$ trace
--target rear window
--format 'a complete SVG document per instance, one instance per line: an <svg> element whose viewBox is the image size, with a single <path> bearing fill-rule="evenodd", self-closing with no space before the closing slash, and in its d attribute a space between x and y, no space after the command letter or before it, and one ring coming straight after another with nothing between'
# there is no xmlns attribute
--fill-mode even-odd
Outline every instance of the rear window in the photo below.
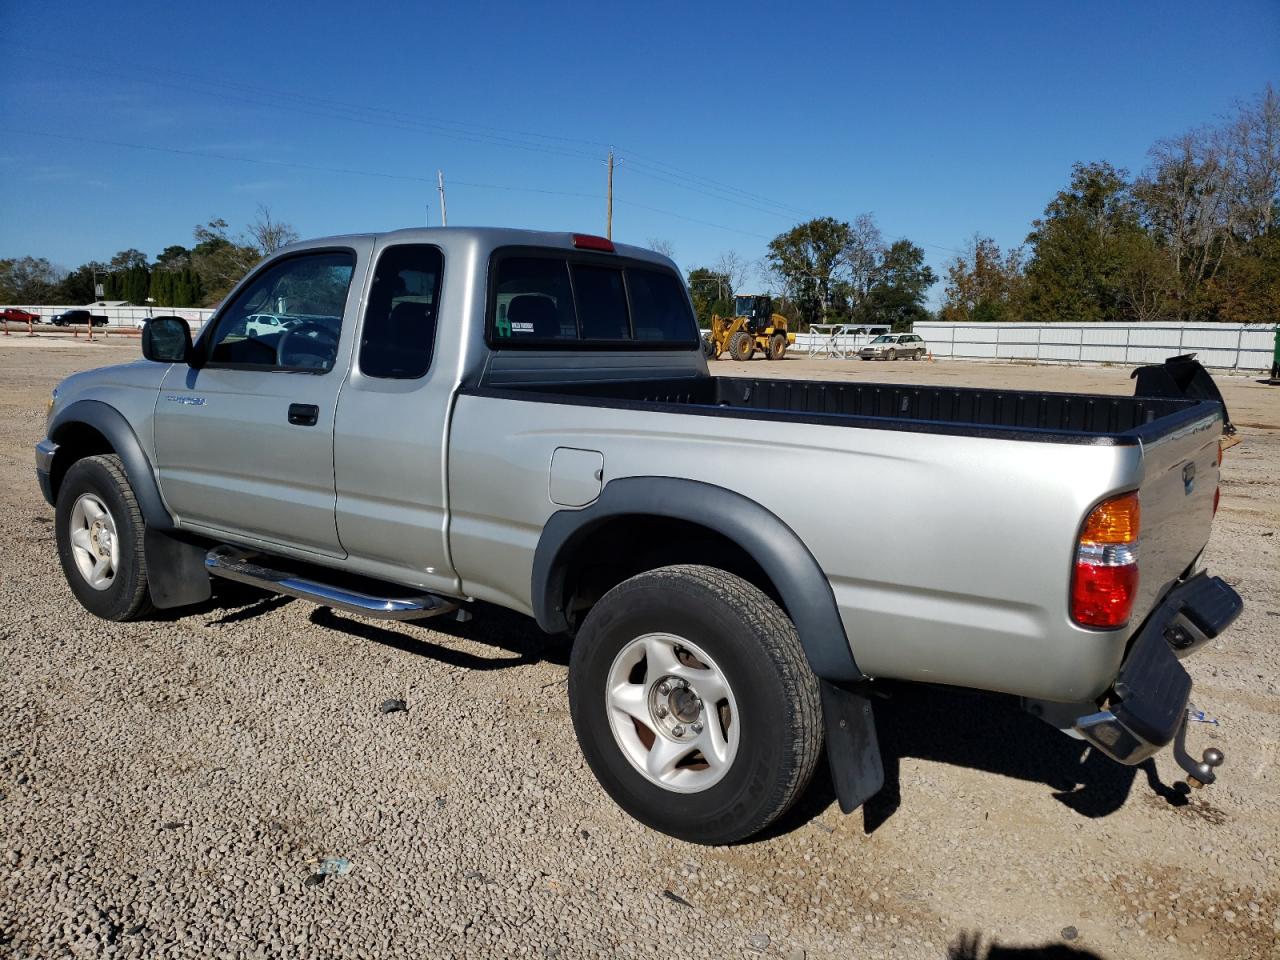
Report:
<svg viewBox="0 0 1280 960"><path fill-rule="evenodd" d="M496 257L489 311L489 343L495 347L531 347L617 349L693 347L697 344L697 328L680 278L667 271L609 258L508 255Z"/></svg>

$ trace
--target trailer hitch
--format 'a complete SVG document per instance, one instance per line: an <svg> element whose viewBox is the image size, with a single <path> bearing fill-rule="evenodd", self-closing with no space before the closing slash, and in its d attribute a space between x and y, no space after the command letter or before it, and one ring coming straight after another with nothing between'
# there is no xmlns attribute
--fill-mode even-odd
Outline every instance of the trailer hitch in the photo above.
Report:
<svg viewBox="0 0 1280 960"><path fill-rule="evenodd" d="M1201 760L1197 761L1186 751L1186 739L1188 720L1194 708L1188 705L1187 714L1183 719L1172 745L1173 758L1187 774L1187 784L1195 789L1214 783L1216 779L1215 769L1224 763L1225 757L1223 752L1219 749L1211 747L1203 751Z"/></svg>

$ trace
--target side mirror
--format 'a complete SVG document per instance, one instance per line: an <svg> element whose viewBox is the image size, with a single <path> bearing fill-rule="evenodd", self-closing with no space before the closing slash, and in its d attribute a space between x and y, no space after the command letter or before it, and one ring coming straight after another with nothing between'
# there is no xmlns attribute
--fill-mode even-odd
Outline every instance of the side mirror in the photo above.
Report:
<svg viewBox="0 0 1280 960"><path fill-rule="evenodd" d="M175 316L163 316L149 319L143 327L141 342L143 356L150 361L165 363L187 363L192 355L192 341L189 323L185 319Z"/></svg>

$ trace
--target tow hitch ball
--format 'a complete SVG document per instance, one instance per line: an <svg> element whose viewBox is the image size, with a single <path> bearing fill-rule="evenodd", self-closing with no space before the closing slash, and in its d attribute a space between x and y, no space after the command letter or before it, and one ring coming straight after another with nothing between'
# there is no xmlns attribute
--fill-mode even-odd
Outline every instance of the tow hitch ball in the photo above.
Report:
<svg viewBox="0 0 1280 960"><path fill-rule="evenodd" d="M1195 789L1214 783L1216 778L1215 769L1223 764L1225 757L1221 750L1211 747L1203 751L1201 760L1196 761L1187 753L1185 741L1188 721L1184 718L1173 743L1173 755L1176 762L1187 774L1187 783Z"/></svg>

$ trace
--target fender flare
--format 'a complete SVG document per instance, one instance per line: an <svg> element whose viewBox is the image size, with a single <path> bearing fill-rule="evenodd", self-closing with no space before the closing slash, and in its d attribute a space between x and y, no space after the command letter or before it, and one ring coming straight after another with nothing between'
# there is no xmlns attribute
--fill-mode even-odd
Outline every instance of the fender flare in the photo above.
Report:
<svg viewBox="0 0 1280 960"><path fill-rule="evenodd" d="M682 520L711 528L729 538L755 561L774 584L798 632L811 668L823 680L845 682L866 679L854 660L830 584L816 560L795 532L765 506L731 490L699 481L666 477L627 477L608 482L595 502L585 508L557 511L545 523L534 556L530 597L537 623L545 632L561 632L569 628L561 603L567 572L576 546L602 524L614 518L640 515Z"/></svg>
<svg viewBox="0 0 1280 960"><path fill-rule="evenodd" d="M59 435L74 424L83 424L93 428L107 440L121 460L128 479L148 527L158 530L172 530L175 525L161 497L152 466L128 420L115 408L102 401L85 399L73 402L57 413L48 430L49 439L59 444Z"/></svg>

